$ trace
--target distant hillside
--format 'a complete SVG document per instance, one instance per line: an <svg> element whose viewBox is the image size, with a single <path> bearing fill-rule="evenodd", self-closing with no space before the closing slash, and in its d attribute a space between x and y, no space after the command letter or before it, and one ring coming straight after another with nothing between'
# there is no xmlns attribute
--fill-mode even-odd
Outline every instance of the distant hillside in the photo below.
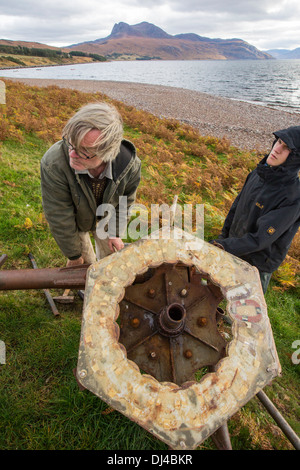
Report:
<svg viewBox="0 0 300 470"><path fill-rule="evenodd" d="M273 56L274 58L279 59L300 59L300 47L297 48L293 50L283 49L274 49L266 51L265 52Z"/></svg>
<svg viewBox="0 0 300 470"><path fill-rule="evenodd" d="M217 59L224 60L255 59L264 60L273 58L268 54L257 49L253 46L241 39L212 39L192 33L184 34L180 34L172 36L153 24L145 22L140 23L136 25L130 25L123 22L114 25L110 35L104 38L72 45L65 47L64 50L79 50L90 53L96 53L111 59L152 59L175 60Z"/></svg>
<svg viewBox="0 0 300 470"><path fill-rule="evenodd" d="M19 41L0 39L0 69L6 68L27 67L47 66L52 65L61 65L83 63L95 61L105 61L106 59L98 54L85 53L85 52L73 50L64 51L58 48L35 42Z"/></svg>
<svg viewBox="0 0 300 470"><path fill-rule="evenodd" d="M46 49L59 50L59 48L36 42L22 41L17 41L6 39L0 39L0 45L4 45L16 47L17 46L19 46L31 48L41 48Z"/></svg>

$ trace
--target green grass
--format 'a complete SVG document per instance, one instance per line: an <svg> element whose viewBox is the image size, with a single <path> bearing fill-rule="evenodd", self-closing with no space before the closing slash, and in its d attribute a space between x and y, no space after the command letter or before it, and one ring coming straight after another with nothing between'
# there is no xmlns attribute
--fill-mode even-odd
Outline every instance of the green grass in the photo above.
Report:
<svg viewBox="0 0 300 470"><path fill-rule="evenodd" d="M87 390L80 391L72 371L76 368L81 327L82 301L76 296L74 304L58 306L61 314L58 319L53 316L42 291L26 291L0 292L1 303L0 316L0 339L6 344L6 363L0 366L0 449L5 450L67 450L167 450L167 446L134 423L116 411L109 409L107 405ZM8 259L2 269L31 268L28 252L34 254L39 267L64 266L65 261L51 235L42 214L39 174L39 161L48 145L33 135L27 135L23 143L4 141L1 148L1 172L0 191L1 201L0 234L0 253L8 254ZM273 291L274 280L266 296L269 315L283 373L265 390L290 424L299 432L299 366L292 363L292 343L300 338L299 311L300 307L299 292L295 289L283 292ZM234 449L292 449L291 445L255 397L229 421L229 428ZM214 449L213 442L209 439L200 445L200 449ZM130 137L130 128L126 130Z"/></svg>

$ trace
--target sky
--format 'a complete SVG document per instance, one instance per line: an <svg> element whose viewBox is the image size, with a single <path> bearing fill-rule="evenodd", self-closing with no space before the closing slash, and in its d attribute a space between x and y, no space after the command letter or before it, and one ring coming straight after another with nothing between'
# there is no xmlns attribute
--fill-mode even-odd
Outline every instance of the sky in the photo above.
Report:
<svg viewBox="0 0 300 470"><path fill-rule="evenodd" d="M244 40L261 50L278 49L294 49L300 46L300 0L109 0L0 0L0 39L36 42L53 46L60 47L103 38L109 35L115 23L123 22L133 25L145 21L156 25L171 35L183 33L195 33L201 36L226 39L239 38Z"/></svg>

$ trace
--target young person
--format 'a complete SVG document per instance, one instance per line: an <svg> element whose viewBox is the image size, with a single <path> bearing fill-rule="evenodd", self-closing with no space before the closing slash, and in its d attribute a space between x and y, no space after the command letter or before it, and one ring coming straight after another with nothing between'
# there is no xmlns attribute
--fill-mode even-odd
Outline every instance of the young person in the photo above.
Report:
<svg viewBox="0 0 300 470"><path fill-rule="evenodd" d="M261 160L256 169L249 174L241 191L235 200L226 218L220 236L214 242L218 243L228 252L248 262L258 268L264 293L266 292L272 274L284 260L293 239L300 225L300 183L299 179L300 161L300 125L274 132L275 140L270 153Z"/></svg>

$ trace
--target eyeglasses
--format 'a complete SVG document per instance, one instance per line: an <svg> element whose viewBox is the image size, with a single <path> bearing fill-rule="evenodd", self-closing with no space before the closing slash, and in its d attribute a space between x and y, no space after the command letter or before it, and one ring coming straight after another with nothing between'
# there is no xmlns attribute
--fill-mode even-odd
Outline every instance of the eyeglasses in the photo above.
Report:
<svg viewBox="0 0 300 470"><path fill-rule="evenodd" d="M97 154L95 154L91 156L86 155L84 152L80 152L80 154L75 147L64 137L63 136L63 140L64 142L67 146L70 151L72 151L72 150L76 152L77 156L83 159L89 160L94 158L97 157Z"/></svg>

